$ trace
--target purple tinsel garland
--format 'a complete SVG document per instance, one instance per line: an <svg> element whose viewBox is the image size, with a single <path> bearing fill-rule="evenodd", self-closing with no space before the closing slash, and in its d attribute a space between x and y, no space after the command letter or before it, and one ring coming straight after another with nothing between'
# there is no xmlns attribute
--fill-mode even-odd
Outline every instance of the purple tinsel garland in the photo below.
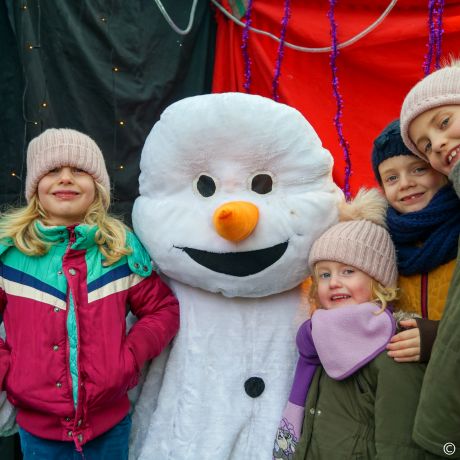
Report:
<svg viewBox="0 0 460 460"><path fill-rule="evenodd" d="M442 41L443 27L442 23L444 6L444 0L438 0L438 7L436 11L437 22L436 29L436 43L437 41L436 55L435 68L438 69L440 68L441 49Z"/></svg>
<svg viewBox="0 0 460 460"><path fill-rule="evenodd" d="M332 50L330 56L330 65L332 72L332 80L333 92L337 105L337 110L334 118L334 122L338 135L340 144L344 153L345 167L345 176L343 189L346 199L350 200L351 196L350 189L351 161L349 151L349 145L343 135L343 127L341 119L343 108L343 100L339 90L339 83L337 73L337 68L336 61L338 53L337 42L337 27L334 16L334 9L336 4L336 0L330 0L330 8L328 12L328 16L330 23L330 30L332 41Z"/></svg>
<svg viewBox="0 0 460 460"><path fill-rule="evenodd" d="M427 50L424 61L423 67L424 71L424 75L427 76L430 72L431 65L432 61L434 41L435 36L434 31L434 19L433 21L434 13L434 5L436 0L429 0L428 5L428 39Z"/></svg>
<svg viewBox="0 0 460 460"><path fill-rule="evenodd" d="M250 93L251 77L251 60L249 56L248 49L248 43L250 26L252 21L251 18L252 6L253 0L248 0L247 8L245 14L245 25L243 29L242 36L242 45L241 45L244 61L244 74L245 80L243 86L246 93Z"/></svg>
<svg viewBox="0 0 460 460"><path fill-rule="evenodd" d="M434 69L436 70L440 68L441 49L443 29L442 25L442 21L444 6L444 0L429 0L428 5L428 31L429 33L428 38L427 51L425 57L423 67L425 77L431 72L433 57L434 52L435 54L435 58Z"/></svg>
<svg viewBox="0 0 460 460"><path fill-rule="evenodd" d="M272 96L273 100L278 101L279 99L278 89L279 85L279 79L281 72L281 65L284 55L284 50L285 42L287 27L291 14L290 5L290 0L285 0L284 5L284 13L283 18L281 24L282 26L280 35L280 39L278 49L277 59L275 69L272 85Z"/></svg>

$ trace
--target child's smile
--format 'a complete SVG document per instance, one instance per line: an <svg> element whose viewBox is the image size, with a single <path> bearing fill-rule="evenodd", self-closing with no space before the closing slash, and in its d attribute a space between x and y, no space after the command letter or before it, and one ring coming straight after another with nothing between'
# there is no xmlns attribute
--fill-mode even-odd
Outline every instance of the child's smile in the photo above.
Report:
<svg viewBox="0 0 460 460"><path fill-rule="evenodd" d="M72 199L79 195L79 193L75 191L65 190L59 190L55 192L53 192L53 195L60 199L67 200Z"/></svg>
<svg viewBox="0 0 460 460"><path fill-rule="evenodd" d="M401 201L413 201L418 199L422 197L423 197L424 193L423 191L422 193L418 193L409 195L402 198L401 197Z"/></svg>
<svg viewBox="0 0 460 460"><path fill-rule="evenodd" d="M457 147L450 151L447 157L447 162L449 165L453 165L459 160L460 156L456 156L460 153L460 146L457 146Z"/></svg>
<svg viewBox="0 0 460 460"><path fill-rule="evenodd" d="M337 295L332 295L330 298L331 302L339 302L343 300L347 300L352 296L345 294L335 294Z"/></svg>

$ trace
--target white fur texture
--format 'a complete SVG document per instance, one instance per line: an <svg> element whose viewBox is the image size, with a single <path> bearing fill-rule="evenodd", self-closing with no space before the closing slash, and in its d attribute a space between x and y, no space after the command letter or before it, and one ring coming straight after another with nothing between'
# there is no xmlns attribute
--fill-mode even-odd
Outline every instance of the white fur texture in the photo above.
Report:
<svg viewBox="0 0 460 460"><path fill-rule="evenodd" d="M165 275L186 284L228 296L259 297L281 292L296 286L308 275L307 256L312 242L336 220L335 206L340 193L331 178L333 160L329 152L322 147L320 140L311 126L297 110L262 97L236 93L226 93L192 97L178 102L166 109L146 140L141 157L140 196L134 204L133 219L135 231ZM263 249L287 241L289 245L285 255L273 265L258 273L242 278L216 273L192 261L180 248L185 246L217 253ZM259 208L260 221L251 237L236 244L221 238L213 228L212 217L217 207L227 202L240 200L251 202ZM274 180L273 192L263 195L253 192L250 187L252 177L259 172L270 173ZM213 196L205 198L196 191L194 182L203 172L215 179L217 190Z"/></svg>
<svg viewBox="0 0 460 460"><path fill-rule="evenodd" d="M141 158L140 195L134 206L133 221L136 232L178 297L181 310L181 326L167 360L163 357L150 367L134 412L130 455L132 459L185 460L270 459L277 426L291 385L297 355L295 338L298 326L307 313L308 306L301 295L299 284L308 274L308 253L312 243L324 230L337 221L337 204L343 196L332 180L332 158L308 122L294 109L262 97L237 93L228 93L192 97L175 103L166 110L147 138ZM288 248L276 262L257 273L247 276L234 276L216 272L192 260L182 248L192 248L217 254L261 250L286 242ZM227 241L216 233L211 220L216 208L229 201L249 201L259 208L259 220L254 232L246 239L238 243ZM259 194L251 190L251 179L260 172L273 177L273 190L266 194ZM196 180L202 173L214 178L217 191L207 199L197 192ZM261 377L266 387L260 396L253 398L245 393L244 384L249 377Z"/></svg>

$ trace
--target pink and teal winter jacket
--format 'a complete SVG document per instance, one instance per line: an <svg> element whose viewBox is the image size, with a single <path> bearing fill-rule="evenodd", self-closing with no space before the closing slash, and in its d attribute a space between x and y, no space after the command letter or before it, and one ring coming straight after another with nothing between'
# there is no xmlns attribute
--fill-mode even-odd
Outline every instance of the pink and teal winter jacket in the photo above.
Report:
<svg viewBox="0 0 460 460"><path fill-rule="evenodd" d="M179 325L178 303L169 289L152 270L149 256L132 233L127 234L127 244L134 252L111 266L104 266L104 260L94 240L96 228L83 225L72 227L45 227L37 221L43 239L52 245L45 256L31 257L23 254L7 240L0 247L0 307L6 331L6 341L0 340L0 388L7 391L8 399L18 409L17 422L22 428L37 436L48 439L75 442L78 447L108 430L125 417L129 409L127 391L137 384L139 372L145 361L157 356L175 335ZM138 319L127 335L125 317L130 309Z"/></svg>

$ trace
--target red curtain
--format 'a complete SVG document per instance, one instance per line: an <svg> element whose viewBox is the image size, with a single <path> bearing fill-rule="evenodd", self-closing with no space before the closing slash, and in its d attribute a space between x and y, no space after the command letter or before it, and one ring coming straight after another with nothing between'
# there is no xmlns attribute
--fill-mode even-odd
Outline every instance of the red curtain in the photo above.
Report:
<svg viewBox="0 0 460 460"><path fill-rule="evenodd" d="M350 180L352 194L362 185L375 185L370 163L373 140L388 122L398 117L401 104L407 91L423 76L423 66L428 40L428 0L399 0L384 20L371 32L356 42L340 50L337 60L339 90L343 100L343 134L349 145L352 173ZM324 144L335 158L334 179L343 188L345 174L344 152L340 146L334 120L336 105L332 90L332 73L329 61L330 52L322 53L301 52L285 47L279 82L279 100L300 110L317 131ZM214 92L238 91L244 93L245 63L241 47L243 28L224 16L217 8L216 17L218 26L213 88ZM286 41L306 47L326 47L331 45L330 26L328 16L329 2L325 0L317 1L291 0L291 17L287 26ZM278 53L278 43L269 37L250 31L247 43L251 64L251 82L250 93L272 97L272 86ZM355 36L377 20L389 4L391 0L338 0L335 10L338 42L343 42ZM253 27L269 32L279 37L284 10L284 2L280 0L253 0L251 19ZM460 1L445 0L443 19L442 57L460 56ZM227 0L220 1L230 11Z"/></svg>

